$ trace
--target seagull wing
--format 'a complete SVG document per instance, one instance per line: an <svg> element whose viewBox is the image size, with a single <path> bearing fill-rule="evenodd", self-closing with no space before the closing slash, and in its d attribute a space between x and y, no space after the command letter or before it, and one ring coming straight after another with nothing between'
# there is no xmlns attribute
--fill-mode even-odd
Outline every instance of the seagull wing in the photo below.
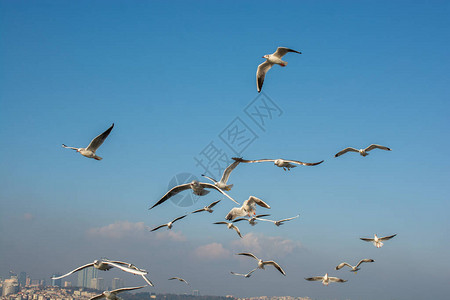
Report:
<svg viewBox="0 0 450 300"><path fill-rule="evenodd" d="M208 188L215 189L224 195L237 204L240 205L240 204L231 197L221 189L212 184L208 183L198 183L204 188Z"/></svg>
<svg viewBox="0 0 450 300"><path fill-rule="evenodd" d="M166 224L162 224L164 225L160 225L150 230L152 232L164 227L169 226Z"/></svg>
<svg viewBox="0 0 450 300"><path fill-rule="evenodd" d="M352 147L348 147L344 149L336 154L335 153L335 157L341 156L341 155L351 151L352 152L358 152L359 154L359 150Z"/></svg>
<svg viewBox="0 0 450 300"><path fill-rule="evenodd" d="M324 160L318 162L312 163L307 163L299 161L293 160L283 160L290 163L292 163L302 165L309 166L313 166L318 165L324 162Z"/></svg>
<svg viewBox="0 0 450 300"><path fill-rule="evenodd" d="M351 268L353 267L349 264L345 262L340 263L338 266L337 265L335 269L338 270L344 267L345 266L347 266Z"/></svg>
<svg viewBox="0 0 450 300"><path fill-rule="evenodd" d="M221 179L219 181L225 184L226 184L232 171L235 169L240 162L235 160L233 163L232 163L225 169Z"/></svg>
<svg viewBox="0 0 450 300"><path fill-rule="evenodd" d="M383 241L388 240L396 236L398 234L395 234L393 235L379 238L380 241Z"/></svg>
<svg viewBox="0 0 450 300"><path fill-rule="evenodd" d="M231 271L230 273L237 276L244 276L247 274L236 273Z"/></svg>
<svg viewBox="0 0 450 300"><path fill-rule="evenodd" d="M284 47L278 47L276 51L271 55L277 56L275 57L281 58L285 55L290 52L299 53L297 54L302 54L301 52L291 49Z"/></svg>
<svg viewBox="0 0 450 300"><path fill-rule="evenodd" d="M190 213L192 214L197 213L205 211L205 209L203 208L201 209L196 210L192 212Z"/></svg>
<svg viewBox="0 0 450 300"><path fill-rule="evenodd" d="M361 260L360 260L356 266L357 267L363 263L366 262L374 262L374 260L372 259L363 259Z"/></svg>
<svg viewBox="0 0 450 300"><path fill-rule="evenodd" d="M368 242L372 242L375 240L371 238L359 238L362 240Z"/></svg>
<svg viewBox="0 0 450 300"><path fill-rule="evenodd" d="M284 222L289 221L295 219L299 217L299 215L298 215L294 217L293 217L280 220L277 222Z"/></svg>
<svg viewBox="0 0 450 300"><path fill-rule="evenodd" d="M286 274L284 270L283 270L279 264L274 261L266 261L262 264L267 265L272 265L281 273L285 276L286 276Z"/></svg>
<svg viewBox="0 0 450 300"><path fill-rule="evenodd" d="M90 298L89 300L93 300L100 299L106 296L103 294L98 294L100 295L95 295L95 296Z"/></svg>
<svg viewBox="0 0 450 300"><path fill-rule="evenodd" d="M369 146L364 150L367 152L377 148L380 149L384 150L391 151L391 149L387 147L375 144L373 144Z"/></svg>
<svg viewBox="0 0 450 300"><path fill-rule="evenodd" d="M266 61L259 65L257 71L256 75L257 89L258 93L261 91L267 71L274 65L272 64L266 60Z"/></svg>
<svg viewBox="0 0 450 300"><path fill-rule="evenodd" d="M222 221L213 223L214 224L223 224L228 225L228 223L224 221Z"/></svg>
<svg viewBox="0 0 450 300"><path fill-rule="evenodd" d="M94 263L90 263L85 265L84 265L75 269L64 275L57 277L52 277L52 279L56 279L55 280L63 278L72 274L85 268L90 267L94 265Z"/></svg>
<svg viewBox="0 0 450 300"><path fill-rule="evenodd" d="M141 286L137 287L129 287L121 288L114 290L111 291L111 293L119 293L125 291L129 291L139 289L146 287L147 286Z"/></svg>
<svg viewBox="0 0 450 300"><path fill-rule="evenodd" d="M264 217L270 216L270 214L260 214L262 215L257 215L253 217L256 219Z"/></svg>
<svg viewBox="0 0 450 300"><path fill-rule="evenodd" d="M247 215L247 213L241 208L243 207L233 207L226 216L225 219L228 220L232 220L238 217L241 217Z"/></svg>
<svg viewBox="0 0 450 300"><path fill-rule="evenodd" d="M250 196L248 200L247 200L249 205L253 205L251 204L254 203L262 207L269 209L272 208L269 205L262 200L256 197L252 196Z"/></svg>
<svg viewBox="0 0 450 300"><path fill-rule="evenodd" d="M347 280L342 279L335 277L329 277L329 281L334 282L347 282Z"/></svg>
<svg viewBox="0 0 450 300"><path fill-rule="evenodd" d="M62 144L62 147L65 148L76 150L78 150L78 148L66 146L65 144Z"/></svg>
<svg viewBox="0 0 450 300"><path fill-rule="evenodd" d="M230 228L232 228L236 231L240 238L242 238L242 236L238 227L234 225L232 225L232 227Z"/></svg>
<svg viewBox="0 0 450 300"><path fill-rule="evenodd" d="M209 205L208 204L208 208L212 208L222 200L217 200L219 201L216 201L212 203Z"/></svg>
<svg viewBox="0 0 450 300"><path fill-rule="evenodd" d="M114 123L113 123L110 128L109 128L104 132L93 139L90 143L86 149L94 152L101 146L112 130L114 126Z"/></svg>
<svg viewBox="0 0 450 300"><path fill-rule="evenodd" d="M250 220L246 218L239 218L232 221L234 223L242 221L246 220L244 221L246 221Z"/></svg>
<svg viewBox="0 0 450 300"><path fill-rule="evenodd" d="M172 222L173 223L186 217L187 215L188 214L181 216L174 219Z"/></svg>
<svg viewBox="0 0 450 300"><path fill-rule="evenodd" d="M273 162L276 160L274 159L266 159L250 160L244 160L242 158L240 162L247 163L252 163L267 162Z"/></svg>
<svg viewBox="0 0 450 300"><path fill-rule="evenodd" d="M323 280L323 276L317 276L315 277L305 278L305 280L310 281L321 281Z"/></svg>
<svg viewBox="0 0 450 300"><path fill-rule="evenodd" d="M202 176L208 179L214 183L216 183L218 182L214 179L210 177L203 174L202 175Z"/></svg>
<svg viewBox="0 0 450 300"><path fill-rule="evenodd" d="M179 193L180 192L191 188L191 184L189 183L180 185L174 187L170 190L155 204L150 208L148 209L151 209L159 205L167 200L171 197Z"/></svg>
<svg viewBox="0 0 450 300"><path fill-rule="evenodd" d="M254 258L254 259L259 260L254 254L250 253L238 253L235 255L239 255L248 256Z"/></svg>
<svg viewBox="0 0 450 300"><path fill-rule="evenodd" d="M149 286L154 286L152 282L144 275L142 275L143 279L146 281Z"/></svg>
<svg viewBox="0 0 450 300"><path fill-rule="evenodd" d="M105 263L112 266L122 270L122 271L126 271L125 272L137 275L145 275L149 273L147 272L146 272L138 270L123 266L124 265L114 263L109 261L107 262L103 262Z"/></svg>

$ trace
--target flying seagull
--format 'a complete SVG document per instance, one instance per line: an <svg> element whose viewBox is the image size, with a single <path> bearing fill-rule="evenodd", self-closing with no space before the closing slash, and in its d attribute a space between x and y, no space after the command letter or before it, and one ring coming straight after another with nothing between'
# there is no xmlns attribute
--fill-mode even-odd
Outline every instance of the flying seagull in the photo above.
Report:
<svg viewBox="0 0 450 300"><path fill-rule="evenodd" d="M266 61L259 65L257 70L256 77L257 89L258 93L261 92L265 77L266 74L274 64L277 64L283 67L287 66L287 62L283 61L281 58L289 52L294 52L300 54L302 53L285 47L278 47L276 51L272 54L268 54L261 57L266 59Z"/></svg>
<svg viewBox="0 0 450 300"><path fill-rule="evenodd" d="M239 161L235 161L229 165L224 171L222 177L218 183L215 179L214 179L203 174L201 175L204 177L210 180L214 183L214 185L221 189L226 191L230 191L233 186L233 184L229 185L227 185L227 182L229 178L231 173L236 167L240 162Z"/></svg>
<svg viewBox="0 0 450 300"><path fill-rule="evenodd" d="M160 225L150 230L151 231L155 231L159 229L167 226L169 230L170 229L171 229L173 225L173 223L186 217L188 215L184 215L179 217L178 217L171 221L165 224Z"/></svg>
<svg viewBox="0 0 450 300"><path fill-rule="evenodd" d="M119 261L112 261L108 259L104 258L103 257L103 261L108 262L113 266L114 266L125 271L136 275L140 275L140 273L137 273L132 270L136 270L135 271L146 273L143 275L141 275L148 285L153 286L154 286L152 282L145 276L145 275L149 273L146 270L138 268L133 264L125 262ZM125 269L122 267L126 267Z"/></svg>
<svg viewBox="0 0 450 300"><path fill-rule="evenodd" d="M244 201L242 206L240 207L235 207L232 209L230 211L225 218L225 219L230 220L232 220L238 217L256 215L255 209L256 205L258 205L265 208L270 209L270 206L259 198L250 195L249 199Z"/></svg>
<svg viewBox="0 0 450 300"><path fill-rule="evenodd" d="M295 168L296 166L295 164L299 165L312 166L318 165L322 163L324 160L314 163L307 163L299 161L294 160L276 159L269 159L249 160L245 160L241 158L234 157L233 159L240 162L245 163L249 163L270 162L274 162L274 166L275 165L282 168L286 171L286 170L290 171L291 168Z"/></svg>
<svg viewBox="0 0 450 300"><path fill-rule="evenodd" d="M322 281L323 285L327 285L326 286L331 282L347 282L347 280L345 280L335 277L330 277L329 278L328 273L326 273L325 276L319 276L307 278L305 278L305 280L312 281Z"/></svg>
<svg viewBox="0 0 450 300"><path fill-rule="evenodd" d="M273 223L277 226L283 225L285 223L283 222L289 221L295 219L299 217L299 215L298 215L294 217L293 217L280 220L275 221L273 220L263 219L259 219L263 221L268 221Z"/></svg>
<svg viewBox="0 0 450 300"><path fill-rule="evenodd" d="M185 279L178 277L173 277L168 279L169 280L178 280L178 281L186 283L189 287L190 285Z"/></svg>
<svg viewBox="0 0 450 300"><path fill-rule="evenodd" d="M364 157L370 154L366 152L368 152L374 149L380 149L384 150L391 151L391 149L387 147L375 144L373 144L364 149L356 149L352 147L348 147L344 149L336 154L335 153L335 157L337 157L348 152L356 152L360 154L360 155Z"/></svg>
<svg viewBox="0 0 450 300"><path fill-rule="evenodd" d="M110 291L105 291L101 294L95 296L89 299L90 300L94 300L98 299L105 298L109 300L120 300L121 298L116 295L121 292L134 290L143 288L146 286L141 286L139 287L130 287L117 289Z"/></svg>
<svg viewBox="0 0 450 300"><path fill-rule="evenodd" d="M258 269L256 268L252 270L246 274L242 274L233 272L229 272L232 274L238 276L242 276L246 278L247 278L251 277L252 273Z"/></svg>
<svg viewBox="0 0 450 300"><path fill-rule="evenodd" d="M206 206L201 209L196 210L190 213L192 214L201 212L206 211L210 213L214 212L213 211L212 208L222 200L217 200L219 201L216 201L212 203L207 206Z"/></svg>
<svg viewBox="0 0 450 300"><path fill-rule="evenodd" d="M368 262L374 262L374 260L372 259L361 259L356 266L353 266L345 262L340 263L336 268L337 271L345 266L349 266L347 267L351 268L350 272L354 272L356 274L358 270L360 270L359 266L363 263Z"/></svg>
<svg viewBox="0 0 450 300"><path fill-rule="evenodd" d="M239 205L239 203L232 198L222 190L214 185L215 184L197 182L197 180L193 180L192 182L176 186L171 189L156 203L151 207L148 209L151 209L161 204L173 196L184 190L192 189L192 190L194 194L199 196L203 196L209 193L205 188L214 189L218 191L227 197L234 202Z"/></svg>
<svg viewBox="0 0 450 300"><path fill-rule="evenodd" d="M257 268L261 269L265 269L265 265L271 265L275 267L279 272L285 276L286 276L286 274L284 270L274 261L264 261L261 259L260 259L253 254L251 253L238 253L235 255L240 255L252 257L258 261L258 265Z"/></svg>
<svg viewBox="0 0 450 300"><path fill-rule="evenodd" d="M256 215L252 216L249 218L239 218L232 221L234 223L242 221L248 221L251 226L255 226L257 224L256 220L261 220L258 218L267 217L265 216L270 216L270 214L262 214L260 215Z"/></svg>
<svg viewBox="0 0 450 300"><path fill-rule="evenodd" d="M97 160L102 160L102 157L97 156L95 153L97 149L101 146L112 130L114 126L114 122L106 131L94 138L86 148L79 148L69 147L62 143L62 147L75 150L81 154L82 155L89 158L93 158Z"/></svg>
<svg viewBox="0 0 450 300"><path fill-rule="evenodd" d="M222 224L227 225L228 229L232 229L236 231L236 233L240 236L238 237L242 238L242 236L240 232L239 228L232 223L227 222L223 221L219 222L215 222L214 224Z"/></svg>
<svg viewBox="0 0 450 300"><path fill-rule="evenodd" d="M375 247L380 248L384 245L382 242L390 239L396 236L398 234L396 234L389 236L383 237L379 237L375 234L374 233L374 238L359 238L362 240L368 242L372 242Z"/></svg>

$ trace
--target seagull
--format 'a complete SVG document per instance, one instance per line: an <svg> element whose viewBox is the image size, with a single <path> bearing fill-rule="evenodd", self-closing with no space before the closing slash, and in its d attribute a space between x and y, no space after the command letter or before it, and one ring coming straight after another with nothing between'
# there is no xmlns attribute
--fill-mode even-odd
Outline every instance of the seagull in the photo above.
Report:
<svg viewBox="0 0 450 300"><path fill-rule="evenodd" d="M212 208L222 200L217 200L219 201L216 201L201 209L196 210L190 213L192 214L201 212L205 211L209 211L207 212L211 213L213 212Z"/></svg>
<svg viewBox="0 0 450 300"><path fill-rule="evenodd" d="M279 272L285 276L286 276L286 274L284 270L274 261L264 261L261 259L260 259L253 254L251 253L239 253L235 255L242 255L251 257L257 260L258 261L258 265L257 268L261 269L265 269L265 265L273 265Z"/></svg>
<svg viewBox="0 0 450 300"><path fill-rule="evenodd" d="M266 61L259 65L256 73L257 89L258 93L261 92L265 77L266 74L274 64L277 64L283 67L287 66L287 62L286 62L280 59L289 52L294 52L300 54L302 53L285 47L278 47L276 51L272 54L264 55L265 56L261 57L266 59Z"/></svg>
<svg viewBox="0 0 450 300"><path fill-rule="evenodd" d="M252 270L246 274L242 274L233 272L229 272L232 274L238 276L242 276L246 278L247 278L251 277L252 273L258 269L256 268Z"/></svg>
<svg viewBox="0 0 450 300"><path fill-rule="evenodd" d="M335 157L337 157L348 152L356 152L360 154L360 155L364 157L370 154L366 152L368 152L376 148L384 150L391 151L391 149L387 147L375 144L371 144L371 145L364 149L359 149L359 150L352 147L348 147L344 149L336 154L335 153Z"/></svg>
<svg viewBox="0 0 450 300"><path fill-rule="evenodd" d="M64 275L56 277L52 277L52 279L59 279L63 278L83 269L90 267L94 267L99 270L106 271L110 270L111 268L115 267L129 273L142 276L147 283L151 286L153 285L145 276L149 272L142 270L130 264L118 261L112 261L105 259L103 260L96 260L92 263L87 264L77 268ZM124 265L129 265L134 267L129 267Z"/></svg>
<svg viewBox="0 0 450 300"><path fill-rule="evenodd" d="M263 221L268 221L273 223L277 226L283 225L284 223L284 222L292 220L299 217L299 215L298 215L294 217L293 217L280 220L277 221L265 219L259 219Z"/></svg>
<svg viewBox="0 0 450 300"><path fill-rule="evenodd" d="M229 165L224 171L222 177L218 183L215 179L214 179L203 174L201 175L204 177L212 181L216 187L226 191L230 191L233 186L233 184L229 185L227 185L227 182L231 173L236 167L240 162L239 161L235 161Z"/></svg>
<svg viewBox="0 0 450 300"><path fill-rule="evenodd" d="M351 268L350 272L354 272L356 274L358 270L360 270L359 266L363 263L366 262L374 262L374 260L372 259L361 259L356 266L353 266L345 262L340 263L336 268L337 271L345 266L347 266Z"/></svg>
<svg viewBox="0 0 450 300"><path fill-rule="evenodd" d="M173 277L168 279L169 280L178 280L178 281L186 283L189 287L190 285L185 279L178 277Z"/></svg>
<svg viewBox="0 0 450 300"><path fill-rule="evenodd" d="M258 215L252 216L249 218L238 218L231 222L235 223L237 222L244 221L242 220L248 221L251 226L255 226L257 224L256 220L260 220L259 218L265 217L267 216L271 216L268 214L261 214L263 215Z"/></svg>
<svg viewBox="0 0 450 300"><path fill-rule="evenodd" d="M178 217L171 221L165 224L160 225L150 230L151 231L155 231L159 229L167 226L169 230L170 229L171 229L173 225L173 223L177 221L186 217L188 215L185 215Z"/></svg>
<svg viewBox="0 0 450 300"><path fill-rule="evenodd" d="M194 194L199 196L203 196L209 193L210 192L206 190L206 188L215 189L227 197L234 202L239 205L239 203L232 198L222 190L214 185L209 183L203 183L196 181L198 180L193 180L192 182L184 184L179 185L174 187L170 190L155 204L151 207L148 209L151 209L159 205L180 192L185 190L192 189L192 190Z"/></svg>
<svg viewBox="0 0 450 300"><path fill-rule="evenodd" d="M396 236L398 234L390 235L392 236L380 237L380 238L375 234L374 233L374 238L359 238L362 240L368 242L372 242L375 247L380 248L384 245L382 242L383 241L388 240Z"/></svg>
<svg viewBox="0 0 450 300"><path fill-rule="evenodd" d="M232 220L238 217L246 216L256 215L255 208L256 205L258 205L265 208L270 209L270 206L259 198L252 196L251 195L247 201L246 199L241 207L236 207L230 210L230 211L225 218L225 219L230 220Z"/></svg>
<svg viewBox="0 0 450 300"><path fill-rule="evenodd" d="M90 300L94 300L104 298L104 297L109 300L117 300L122 299L115 294L117 294L121 292L134 290L143 288L146 286L141 286L139 287L132 287L116 289L111 291L105 291L101 294L95 296L89 299Z"/></svg>
<svg viewBox="0 0 450 300"><path fill-rule="evenodd" d="M233 159L240 162L244 163L248 163L269 162L274 162L274 166L275 165L282 168L286 171L286 170L290 171L291 168L295 168L297 166L293 164L309 166L313 166L321 164L324 160L314 163L307 163L299 161L294 160L276 159L269 159L249 160L245 160L241 158L234 157Z"/></svg>
<svg viewBox="0 0 450 300"><path fill-rule="evenodd" d="M312 281L322 281L323 285L327 285L326 286L331 282L347 282L347 280L345 280L335 277L330 277L329 278L328 273L326 273L325 276L319 276L307 278L305 278L305 280Z"/></svg>
<svg viewBox="0 0 450 300"><path fill-rule="evenodd" d="M232 223L227 222L223 221L219 222L215 222L214 224L223 224L227 225L228 229L234 229L236 231L240 238L242 238L242 236L240 232L239 228Z"/></svg>
<svg viewBox="0 0 450 300"><path fill-rule="evenodd" d="M101 146L112 130L114 126L114 122L107 130L93 139L90 143L87 148L79 148L69 147L62 143L62 147L75 150L81 154L82 155L89 158L93 158L97 160L102 160L102 157L97 156L95 153L97 149Z"/></svg>

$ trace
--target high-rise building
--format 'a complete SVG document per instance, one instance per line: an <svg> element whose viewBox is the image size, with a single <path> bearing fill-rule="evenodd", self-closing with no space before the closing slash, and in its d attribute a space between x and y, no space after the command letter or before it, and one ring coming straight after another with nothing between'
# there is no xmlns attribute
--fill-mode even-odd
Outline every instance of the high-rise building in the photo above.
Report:
<svg viewBox="0 0 450 300"><path fill-rule="evenodd" d="M73 284L69 281L64 281L64 287L71 287L72 285Z"/></svg>
<svg viewBox="0 0 450 300"><path fill-rule="evenodd" d="M119 278L113 278L112 281L112 288L113 290L118 289L124 287L124 283L123 279Z"/></svg>
<svg viewBox="0 0 450 300"><path fill-rule="evenodd" d="M20 272L18 279L18 282L21 287L24 287L26 284L26 279L27 277L26 272Z"/></svg>
<svg viewBox="0 0 450 300"><path fill-rule="evenodd" d="M26 279L26 284L25 282L26 286L32 285L31 284L32 281L30 276L27 276Z"/></svg>
<svg viewBox="0 0 450 300"><path fill-rule="evenodd" d="M91 279L96 278L97 278L97 269L93 267L89 267L84 269L83 269L78 272L78 279L77 286L86 288L90 288L91 284Z"/></svg>
<svg viewBox="0 0 450 300"><path fill-rule="evenodd" d="M62 283L61 279L52 279L52 284L50 285L60 287L62 286ZM62 275L63 274L56 273L51 277L58 277Z"/></svg>
<svg viewBox="0 0 450 300"><path fill-rule="evenodd" d="M99 290L103 291L104 289L104 279L102 278L92 278L91 281L90 288Z"/></svg>
<svg viewBox="0 0 450 300"><path fill-rule="evenodd" d="M2 294L2 296L6 296L8 295L17 293L19 290L19 285L18 281L17 276L12 277L3 281Z"/></svg>

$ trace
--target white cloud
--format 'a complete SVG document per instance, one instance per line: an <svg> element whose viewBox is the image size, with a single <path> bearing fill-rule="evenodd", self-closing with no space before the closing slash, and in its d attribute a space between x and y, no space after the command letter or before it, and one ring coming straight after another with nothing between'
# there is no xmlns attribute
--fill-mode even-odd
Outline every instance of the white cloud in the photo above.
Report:
<svg viewBox="0 0 450 300"><path fill-rule="evenodd" d="M301 242L274 236L266 236L262 234L258 233L247 233L242 239L233 241L232 244L233 248L239 251L250 251L256 255L272 256L281 257L291 253L296 249L302 247Z"/></svg>
<svg viewBox="0 0 450 300"><path fill-rule="evenodd" d="M199 247L194 250L194 255L198 257L198 258L210 260L227 258L229 257L231 253L229 249L224 248L222 244L220 243L211 243Z"/></svg>
<svg viewBox="0 0 450 300"><path fill-rule="evenodd" d="M179 231L178 232L171 230L167 230L163 231L160 231L156 233L156 236L158 239L162 239L176 241L180 242L182 241L186 241L186 237Z"/></svg>

